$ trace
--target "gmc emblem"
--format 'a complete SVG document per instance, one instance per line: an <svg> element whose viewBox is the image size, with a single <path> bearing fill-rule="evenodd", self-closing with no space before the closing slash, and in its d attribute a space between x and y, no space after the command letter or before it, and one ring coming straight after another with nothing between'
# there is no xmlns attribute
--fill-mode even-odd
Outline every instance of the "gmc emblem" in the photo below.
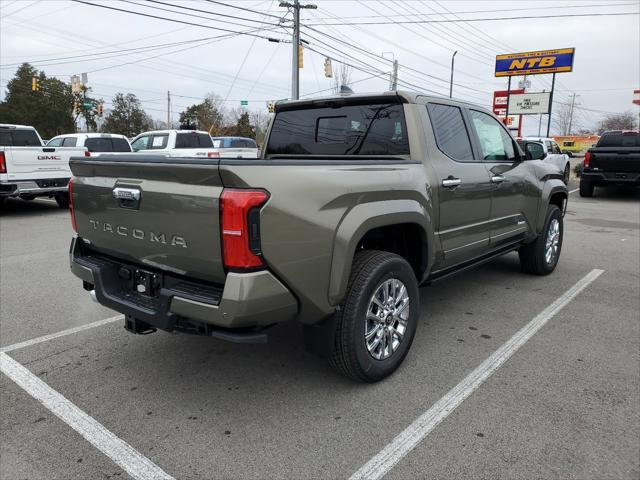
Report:
<svg viewBox="0 0 640 480"><path fill-rule="evenodd" d="M38 155L37 158L39 160L61 160L61 158L60 156L52 155Z"/></svg>

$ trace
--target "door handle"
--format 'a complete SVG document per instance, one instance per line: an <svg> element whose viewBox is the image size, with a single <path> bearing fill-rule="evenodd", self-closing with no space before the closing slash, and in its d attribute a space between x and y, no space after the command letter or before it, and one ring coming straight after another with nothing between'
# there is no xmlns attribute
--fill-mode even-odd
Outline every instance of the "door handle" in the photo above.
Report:
<svg viewBox="0 0 640 480"><path fill-rule="evenodd" d="M458 178L448 177L450 178L444 179L442 181L442 186L446 188L450 188L452 189L458 186L462 183L460 179Z"/></svg>
<svg viewBox="0 0 640 480"><path fill-rule="evenodd" d="M505 181L505 177L501 175L493 175L491 178L491 183L496 183L498 184L504 181Z"/></svg>

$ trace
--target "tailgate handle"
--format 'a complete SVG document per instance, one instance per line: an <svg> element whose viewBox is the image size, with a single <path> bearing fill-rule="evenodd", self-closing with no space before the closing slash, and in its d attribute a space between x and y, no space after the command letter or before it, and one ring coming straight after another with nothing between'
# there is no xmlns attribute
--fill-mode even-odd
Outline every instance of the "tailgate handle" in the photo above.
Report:
<svg viewBox="0 0 640 480"><path fill-rule="evenodd" d="M55 148L52 147L46 148L47 147L43 148L43 152L55 152Z"/></svg>
<svg viewBox="0 0 640 480"><path fill-rule="evenodd" d="M135 188L115 187L112 192L114 198L118 200L119 206L123 208L135 209L139 209L139 204L141 193L139 189Z"/></svg>

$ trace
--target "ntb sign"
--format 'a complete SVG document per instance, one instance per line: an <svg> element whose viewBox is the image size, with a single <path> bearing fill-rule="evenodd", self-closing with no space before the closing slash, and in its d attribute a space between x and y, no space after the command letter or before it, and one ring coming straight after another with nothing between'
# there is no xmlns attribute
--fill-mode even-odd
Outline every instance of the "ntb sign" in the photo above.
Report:
<svg viewBox="0 0 640 480"><path fill-rule="evenodd" d="M499 55L496 56L495 70L495 76L498 77L524 75L545 74L572 71L575 49L573 48L567 48L563 49L539 51Z"/></svg>

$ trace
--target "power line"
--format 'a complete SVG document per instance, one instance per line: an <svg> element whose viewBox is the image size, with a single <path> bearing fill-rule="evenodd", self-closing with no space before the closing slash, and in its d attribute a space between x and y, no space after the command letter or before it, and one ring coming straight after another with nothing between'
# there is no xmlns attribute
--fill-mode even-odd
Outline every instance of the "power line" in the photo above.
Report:
<svg viewBox="0 0 640 480"><path fill-rule="evenodd" d="M463 20L454 19L436 20L405 20L381 22L356 22L328 23L308 24L308 26L324 26L328 25L341 26L364 25L378 25L401 24L427 24L450 23L456 23L461 21L470 22L480 22L495 21L512 20L535 19L556 19L561 18L584 17L619 16L639 15L640 12L625 12L605 13L566 14L529 16L501 17L463 19ZM72 0L76 2L81 0Z"/></svg>
<svg viewBox="0 0 640 480"><path fill-rule="evenodd" d="M250 12L255 13L262 15L280 19L281 17L271 14L254 10L250 8L244 7L240 7L236 5L229 4L218 1L212 0L204 0L210 3L216 4L224 6L231 8L237 9Z"/></svg>

